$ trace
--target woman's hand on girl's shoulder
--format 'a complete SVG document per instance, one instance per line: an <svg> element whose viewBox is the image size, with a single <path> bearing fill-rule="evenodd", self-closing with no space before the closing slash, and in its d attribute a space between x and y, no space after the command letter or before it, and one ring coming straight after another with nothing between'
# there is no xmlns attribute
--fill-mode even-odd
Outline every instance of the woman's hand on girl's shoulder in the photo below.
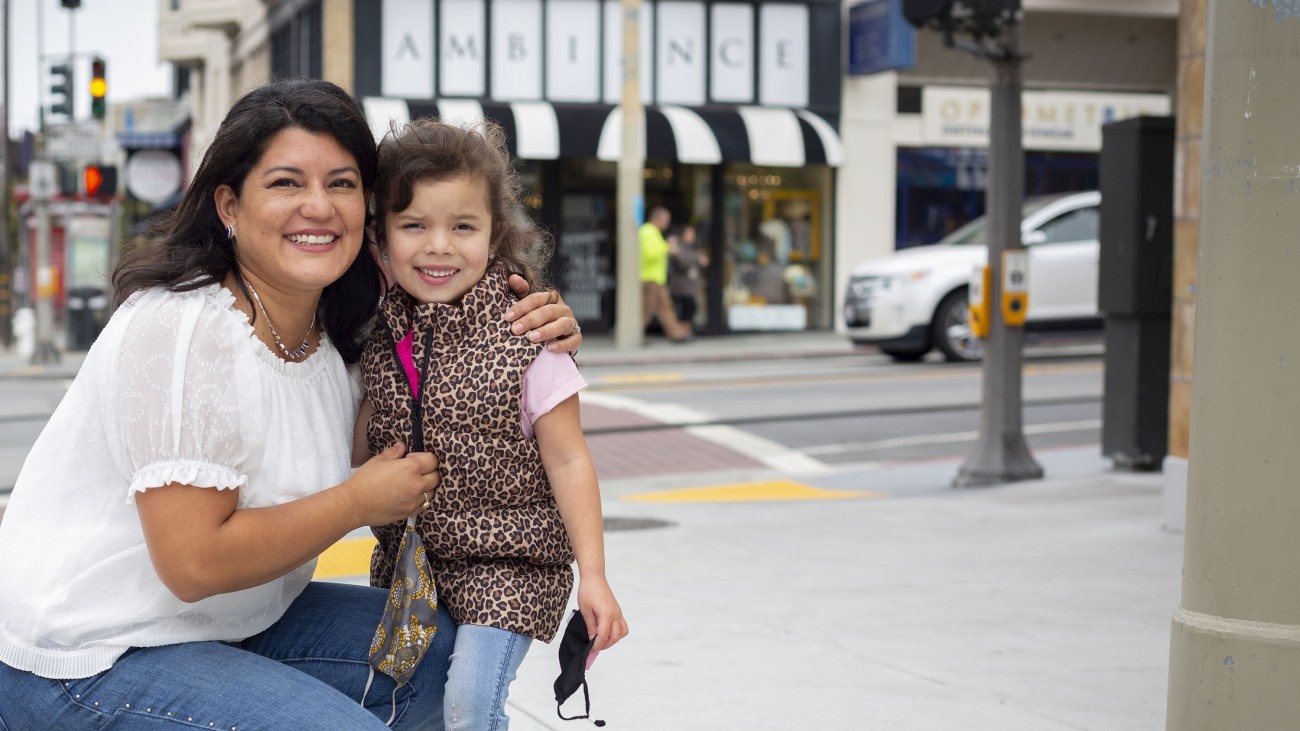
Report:
<svg viewBox="0 0 1300 731"><path fill-rule="evenodd" d="M517 335L527 334L531 341L539 343L546 342L548 350L576 353L582 343L581 329L571 309L564 302L558 292L551 290L529 294L530 288L526 280L517 275L511 275L508 280L510 288L521 299L507 311L505 318L512 323L511 331Z"/></svg>

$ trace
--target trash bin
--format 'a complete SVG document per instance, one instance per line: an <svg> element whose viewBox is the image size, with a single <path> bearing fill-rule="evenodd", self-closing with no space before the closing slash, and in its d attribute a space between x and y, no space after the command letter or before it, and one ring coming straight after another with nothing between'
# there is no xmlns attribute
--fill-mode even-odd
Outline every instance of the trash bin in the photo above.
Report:
<svg viewBox="0 0 1300 731"><path fill-rule="evenodd" d="M35 351L36 319L34 310L30 306L17 309L12 320L15 343L18 354L24 358L31 358Z"/></svg>
<svg viewBox="0 0 1300 731"><path fill-rule="evenodd" d="M1172 303L1174 118L1147 116L1104 125L1100 167L1101 213L1098 305L1105 316L1105 366L1103 408L1102 452L1118 466L1142 470L1159 469L1167 450L1171 311Z"/></svg>
<svg viewBox="0 0 1300 731"><path fill-rule="evenodd" d="M71 288L67 294L68 324L68 346L70 350L84 351L90 348L102 328L104 312L107 306L107 298L103 290L92 288Z"/></svg>

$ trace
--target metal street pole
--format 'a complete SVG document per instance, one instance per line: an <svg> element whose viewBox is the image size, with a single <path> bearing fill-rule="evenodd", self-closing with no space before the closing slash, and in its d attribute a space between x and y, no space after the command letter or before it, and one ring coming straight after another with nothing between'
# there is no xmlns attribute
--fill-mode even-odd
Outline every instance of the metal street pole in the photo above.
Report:
<svg viewBox="0 0 1300 731"><path fill-rule="evenodd" d="M37 159L31 163L32 197L37 221L36 274L36 320L35 347L31 360L33 364L57 363L61 358L54 344L53 329L53 304L52 299L55 289L55 273L51 265L51 242L49 202L57 187L54 163L44 159L44 139L42 134L39 139Z"/></svg>
<svg viewBox="0 0 1300 731"><path fill-rule="evenodd" d="M1018 24L1005 30L1005 55L989 58L992 66L988 209L988 263L991 270L989 299L990 331L983 363L982 406L979 436L971 455L961 467L953 483L955 487L980 486L1042 477L1043 471L1030 452L1023 433L1022 378L1024 327L1008 327L1001 308L1003 288L1003 252L1023 250L1020 227L1024 182L1021 114L1022 58L1020 51L1020 30Z"/></svg>
<svg viewBox="0 0 1300 731"><path fill-rule="evenodd" d="M644 328L640 274L640 251L637 220L644 212L644 112L640 86L640 30L641 0L620 0L623 19L623 38L622 93L620 107L622 118L622 144L617 173L616 282L615 342L618 349L637 349L643 346Z"/></svg>
<svg viewBox="0 0 1300 731"><path fill-rule="evenodd" d="M7 119L10 106L10 79L9 4L7 0L0 0L0 38L3 42L3 54L0 58L4 70L0 72L0 126L0 155L3 159L3 170L0 174L0 346L7 349L13 345L12 319L13 315L13 266L12 245L10 237L10 223L12 166Z"/></svg>

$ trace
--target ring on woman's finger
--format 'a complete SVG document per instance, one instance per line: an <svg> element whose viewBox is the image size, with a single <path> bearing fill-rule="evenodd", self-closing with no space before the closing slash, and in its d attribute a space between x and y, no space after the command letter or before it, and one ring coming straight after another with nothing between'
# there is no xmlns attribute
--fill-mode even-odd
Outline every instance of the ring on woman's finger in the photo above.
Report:
<svg viewBox="0 0 1300 731"><path fill-rule="evenodd" d="M431 502L431 497L429 492L423 492L425 499L422 508L423 511L431 510L432 507Z"/></svg>
<svg viewBox="0 0 1300 731"><path fill-rule="evenodd" d="M575 335L581 333L581 327L579 323L575 320L573 328L570 335Z"/></svg>

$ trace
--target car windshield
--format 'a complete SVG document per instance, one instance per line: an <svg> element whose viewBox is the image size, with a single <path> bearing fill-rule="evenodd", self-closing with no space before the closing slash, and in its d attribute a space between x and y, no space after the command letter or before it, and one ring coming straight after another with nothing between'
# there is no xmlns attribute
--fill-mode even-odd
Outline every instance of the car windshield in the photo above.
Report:
<svg viewBox="0 0 1300 731"><path fill-rule="evenodd" d="M938 242L939 245L987 245L987 229L988 219L987 215L983 215L960 227ZM1060 196L1040 196L1025 200L1022 209L1022 220Z"/></svg>

